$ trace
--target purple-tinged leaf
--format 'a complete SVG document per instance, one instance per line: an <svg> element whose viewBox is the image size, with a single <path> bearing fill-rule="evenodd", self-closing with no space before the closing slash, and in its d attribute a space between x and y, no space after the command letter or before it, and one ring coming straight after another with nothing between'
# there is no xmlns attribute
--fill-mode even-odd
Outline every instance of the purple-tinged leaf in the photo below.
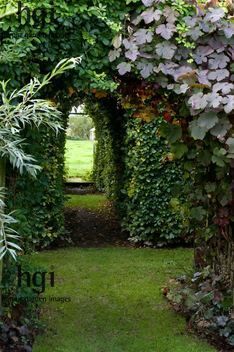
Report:
<svg viewBox="0 0 234 352"><path fill-rule="evenodd" d="M192 38L195 42L196 41L203 35L203 32L199 29L201 28L197 27L196 28L188 30L188 32L186 34L187 36Z"/></svg>
<svg viewBox="0 0 234 352"><path fill-rule="evenodd" d="M132 38L131 39L127 40L129 39L124 39L123 42L123 46L124 44L125 49L130 50L137 49L137 46L134 42Z"/></svg>
<svg viewBox="0 0 234 352"><path fill-rule="evenodd" d="M121 62L123 63L120 63L117 67L118 70L120 75L124 75L128 72L131 72L131 64L126 62Z"/></svg>
<svg viewBox="0 0 234 352"><path fill-rule="evenodd" d="M229 39L233 37L234 35L234 23L230 23L229 26L225 26L224 29L224 33L226 37L227 38Z"/></svg>
<svg viewBox="0 0 234 352"><path fill-rule="evenodd" d="M153 36L153 32L149 30L145 29L140 29L136 31L133 36L134 36L135 39L137 44L141 45L143 44L152 42Z"/></svg>
<svg viewBox="0 0 234 352"><path fill-rule="evenodd" d="M234 97L233 95L229 95L223 98L223 103L225 104L224 109L224 111L228 114L234 111Z"/></svg>
<svg viewBox="0 0 234 352"><path fill-rule="evenodd" d="M207 95L205 95L201 92L200 92L191 96L189 100L188 99L188 104L193 108L191 109L198 110L205 109L208 104Z"/></svg>
<svg viewBox="0 0 234 352"><path fill-rule="evenodd" d="M221 106L222 106L223 97L218 94L218 93L213 92L208 94L207 93L207 98L209 103L209 107L216 109L217 108Z"/></svg>
<svg viewBox="0 0 234 352"><path fill-rule="evenodd" d="M229 71L226 69L222 69L220 70L212 71L208 73L208 79L211 80L217 80L219 82L223 80L228 77L229 77Z"/></svg>
<svg viewBox="0 0 234 352"><path fill-rule="evenodd" d="M218 36L214 36L209 40L208 44L216 51L219 52L223 52L225 50L225 46L223 42L223 40L222 42Z"/></svg>
<svg viewBox="0 0 234 352"><path fill-rule="evenodd" d="M172 59L176 51L177 47L173 44L169 42L165 41L156 45L156 53L157 53L159 57L170 60L171 59Z"/></svg>
<svg viewBox="0 0 234 352"><path fill-rule="evenodd" d="M224 83L217 83L213 85L213 92L217 93L217 92L221 91L222 93L226 95L230 93L234 88L234 84L226 82L222 82Z"/></svg>
<svg viewBox="0 0 234 352"><path fill-rule="evenodd" d="M175 76L176 72L176 70L179 66L179 65L172 62L167 62L169 63L160 63L158 67L160 71L166 75L168 75Z"/></svg>
<svg viewBox="0 0 234 352"><path fill-rule="evenodd" d="M137 67L140 71L141 76L145 79L147 79L153 72L153 70L154 66L150 63L139 63L137 66Z"/></svg>
<svg viewBox="0 0 234 352"><path fill-rule="evenodd" d="M218 8L212 8L208 10L208 12L205 17L205 20L209 22L209 21L213 23L218 21L225 16L225 12L222 7L221 9L220 7Z"/></svg>
<svg viewBox="0 0 234 352"><path fill-rule="evenodd" d="M226 67L227 67L228 62L230 62L230 58L226 55L224 53L216 54L218 53L213 53L211 56L210 60L209 58L209 68L215 70L219 68L222 69Z"/></svg>
<svg viewBox="0 0 234 352"><path fill-rule="evenodd" d="M154 8L150 8L146 10L141 14L141 17L147 25L148 24L149 24L153 22L154 21L159 21L161 17L162 12L159 10L155 10Z"/></svg>
<svg viewBox="0 0 234 352"><path fill-rule="evenodd" d="M204 62L206 63L208 59L208 56L212 54L214 51L214 49L212 47L208 46L199 46L195 52L194 59L197 64L202 64Z"/></svg>
<svg viewBox="0 0 234 352"><path fill-rule="evenodd" d="M196 26L197 22L198 21L196 17L186 16L188 17L184 17L184 21L186 25L190 28L194 28Z"/></svg>
<svg viewBox="0 0 234 352"><path fill-rule="evenodd" d="M138 50L139 49L130 49L132 50L127 50L125 53L125 57L134 62L134 60L135 62L137 58L139 53Z"/></svg>
<svg viewBox="0 0 234 352"><path fill-rule="evenodd" d="M154 1L155 0L142 0L143 4L147 7L149 7L153 5Z"/></svg>
<svg viewBox="0 0 234 352"><path fill-rule="evenodd" d="M176 28L173 24L169 23L165 24L163 24L159 25L156 29L156 34L160 34L161 36L162 37L167 40L171 39L173 35L176 30Z"/></svg>
<svg viewBox="0 0 234 352"><path fill-rule="evenodd" d="M164 11L163 9L163 14L166 19L168 23L174 24L176 21L179 14L173 9L170 7L165 7Z"/></svg>
<svg viewBox="0 0 234 352"><path fill-rule="evenodd" d="M209 80L208 79L208 72L210 71L206 70L201 70L203 71L199 71L197 74L198 80L199 83L204 85L211 86L211 84Z"/></svg>

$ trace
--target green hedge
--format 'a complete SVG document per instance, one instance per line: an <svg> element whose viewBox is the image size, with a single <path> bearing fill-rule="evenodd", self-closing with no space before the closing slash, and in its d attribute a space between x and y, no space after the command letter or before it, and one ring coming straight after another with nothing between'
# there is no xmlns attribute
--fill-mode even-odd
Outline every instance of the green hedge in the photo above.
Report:
<svg viewBox="0 0 234 352"><path fill-rule="evenodd" d="M98 190L106 193L109 198L116 200L119 194L120 182L123 167L120 150L121 150L124 126L123 112L117 109L117 101L114 99L105 99L98 101L91 100L86 100L86 110L89 115L94 120L96 139L96 147L94 159L94 163L93 178Z"/></svg>
<svg viewBox="0 0 234 352"><path fill-rule="evenodd" d="M161 245L178 243L182 241L186 226L183 215L182 208L183 197L177 198L178 190L183 188L182 174L177 163L169 160L168 155L168 148L164 140L157 135L157 131L161 121L157 119L149 123L146 123L140 119L130 119L127 124L126 129L126 134L124 146L125 154L125 169L122 204L123 225L125 229L129 231L133 241ZM177 203L177 207L173 207L173 203Z"/></svg>
<svg viewBox="0 0 234 352"><path fill-rule="evenodd" d="M64 234L64 217L63 213L64 197L63 185L64 163L65 133L60 133L57 137L54 132L44 129L28 131L28 137L32 143L25 148L28 152L33 154L43 169L38 175L37 180L25 174L21 176L17 174L13 175L11 169L8 169L8 177L9 188L8 207L12 210L17 209L16 216L19 221L17 229L23 237L23 245L25 250L28 251L34 248L44 248L51 244L56 238Z"/></svg>

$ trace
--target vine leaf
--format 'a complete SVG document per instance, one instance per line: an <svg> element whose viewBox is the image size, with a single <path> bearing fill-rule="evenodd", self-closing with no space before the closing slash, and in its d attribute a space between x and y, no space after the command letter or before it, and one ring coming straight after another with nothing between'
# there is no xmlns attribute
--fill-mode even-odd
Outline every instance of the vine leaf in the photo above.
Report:
<svg viewBox="0 0 234 352"><path fill-rule="evenodd" d="M214 136L219 138L223 138L231 128L232 126L229 120L225 117L221 118L223 119L219 119L219 121L210 131L210 133Z"/></svg>
<svg viewBox="0 0 234 352"><path fill-rule="evenodd" d="M120 63L117 67L120 75L124 75L128 72L131 72L131 64L126 62L121 62L123 63Z"/></svg>
<svg viewBox="0 0 234 352"><path fill-rule="evenodd" d="M212 8L212 10L211 8L207 14L206 13L205 20L208 21L213 22L213 23L218 21L225 16L225 11L221 8Z"/></svg>
<svg viewBox="0 0 234 352"><path fill-rule="evenodd" d="M177 48L174 44L165 41L156 45L156 53L161 57L167 59L172 59L174 55Z"/></svg>
<svg viewBox="0 0 234 352"><path fill-rule="evenodd" d="M192 138L196 140L203 140L205 137L207 130L204 128L200 127L197 120L193 120L195 121L190 122L189 127L189 129L191 133Z"/></svg>
<svg viewBox="0 0 234 352"><path fill-rule="evenodd" d="M173 24L169 23L165 24L163 24L159 25L156 29L156 34L160 34L161 36L162 37L167 40L171 39L173 35L176 30L176 28Z"/></svg>
<svg viewBox="0 0 234 352"><path fill-rule="evenodd" d="M216 114L213 113L215 112L206 112L202 114L201 114L197 121L198 126L207 131L211 129L217 124L219 120Z"/></svg>

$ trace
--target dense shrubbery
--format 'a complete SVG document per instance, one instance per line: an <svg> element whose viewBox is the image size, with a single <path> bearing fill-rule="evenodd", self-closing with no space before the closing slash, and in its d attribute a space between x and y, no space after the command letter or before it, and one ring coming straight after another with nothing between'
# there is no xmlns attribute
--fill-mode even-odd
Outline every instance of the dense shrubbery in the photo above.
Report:
<svg viewBox="0 0 234 352"><path fill-rule="evenodd" d="M64 201L63 180L64 157L65 137L63 133L57 136L45 128L39 131L35 129L27 132L27 138L30 138L31 144L26 147L27 151L33 154L40 165L43 169L38 174L37 179L34 179L28 175L21 176L12 172L11 168L8 168L9 196L8 207L11 209L19 209L15 215L19 221L17 228L23 236L23 243L24 249L29 250L32 248L45 248L56 238L64 233L63 205ZM43 154L42 151L41 146L43 146Z"/></svg>
<svg viewBox="0 0 234 352"><path fill-rule="evenodd" d="M125 167L125 177L123 205L125 210L124 219L124 227L129 231L134 242L142 242L161 245L170 244L174 244L180 242L185 231L185 222L182 211L178 211L173 208L173 195L177 194L176 190L182 186L182 173L178 164L168 159L168 147L165 141L158 136L159 120L155 120L149 123L144 122L140 119L130 119L127 124L125 143L124 148L126 152L126 156L124 161Z"/></svg>

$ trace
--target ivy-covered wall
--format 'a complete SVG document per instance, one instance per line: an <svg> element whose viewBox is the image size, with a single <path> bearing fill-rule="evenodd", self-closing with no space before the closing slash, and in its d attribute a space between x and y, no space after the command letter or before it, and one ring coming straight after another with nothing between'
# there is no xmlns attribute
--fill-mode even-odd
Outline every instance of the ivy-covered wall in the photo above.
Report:
<svg viewBox="0 0 234 352"><path fill-rule="evenodd" d="M185 233L186 223L182 209L184 208L178 206L179 202L177 198L178 189L182 189L182 175L178 164L170 160L168 153L168 147L165 141L158 136L158 128L161 121L157 119L147 123L141 119L136 119L130 118L127 123L125 141L124 145L125 155L124 161L125 167L124 184L122 204L123 212L123 227L130 232L131 238L134 242L143 242L147 244L155 244L159 245L174 244L181 242ZM182 196L179 198L182 204Z"/></svg>
<svg viewBox="0 0 234 352"><path fill-rule="evenodd" d="M98 190L105 192L109 198L113 199L119 213L123 228L129 232L132 240L136 242L155 245L174 245L188 240L187 233L188 228L182 195L178 196L178 190L183 188L182 174L178 164L170 159L169 149L164 139L158 135L158 129L161 123L159 119L148 122L134 118L128 113L118 108L117 102L113 99L103 99L95 101L91 99L86 101L86 110L93 119L95 124L97 141L93 176Z"/></svg>

